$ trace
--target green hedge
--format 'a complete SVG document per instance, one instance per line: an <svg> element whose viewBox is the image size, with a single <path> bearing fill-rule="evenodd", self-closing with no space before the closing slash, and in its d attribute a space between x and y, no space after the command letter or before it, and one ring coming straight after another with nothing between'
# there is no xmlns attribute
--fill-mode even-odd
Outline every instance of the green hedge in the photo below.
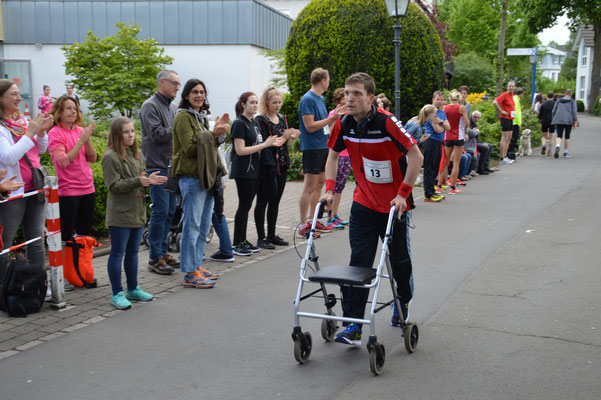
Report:
<svg viewBox="0 0 601 400"><path fill-rule="evenodd" d="M577 112L584 112L585 110L585 106L583 101L581 100L576 100L577 108Z"/></svg>
<svg viewBox="0 0 601 400"><path fill-rule="evenodd" d="M489 92L494 92L495 84L495 71L493 65L485 58L473 52L468 52L456 56L454 62L454 74L451 80L451 87L457 88L461 85L467 85L472 93Z"/></svg>
<svg viewBox="0 0 601 400"><path fill-rule="evenodd" d="M594 115L601 115L601 106L600 99L601 101L601 96L599 96L595 101L595 102L592 108L592 111Z"/></svg>
<svg viewBox="0 0 601 400"><path fill-rule="evenodd" d="M284 100L283 112L287 114L291 122L298 121L297 111L300 98L310 87L309 76L316 67L326 68L331 75L330 94L325 95L328 107L332 108L331 94L335 88L342 87L347 77L356 72L368 72L375 80L377 93L384 92L394 104L394 69L393 22L389 17L383 0L313 0L301 12L292 25L286 49L285 65L290 93ZM441 89L444 83L444 57L439 36L429 20L418 7L411 3L406 17L402 18L400 67L401 77L401 115L404 120L416 114L422 106L431 102L433 91Z"/></svg>

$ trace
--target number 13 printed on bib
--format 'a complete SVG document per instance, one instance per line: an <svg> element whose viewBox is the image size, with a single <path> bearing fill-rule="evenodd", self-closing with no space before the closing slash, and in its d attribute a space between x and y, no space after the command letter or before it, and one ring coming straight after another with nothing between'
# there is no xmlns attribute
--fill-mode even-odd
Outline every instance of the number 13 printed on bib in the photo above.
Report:
<svg viewBox="0 0 601 400"><path fill-rule="evenodd" d="M366 159L368 158L363 157L363 162L365 173L366 179L370 182L378 184L382 184L389 183L393 182L393 179L390 160L381 161L377 161Z"/></svg>

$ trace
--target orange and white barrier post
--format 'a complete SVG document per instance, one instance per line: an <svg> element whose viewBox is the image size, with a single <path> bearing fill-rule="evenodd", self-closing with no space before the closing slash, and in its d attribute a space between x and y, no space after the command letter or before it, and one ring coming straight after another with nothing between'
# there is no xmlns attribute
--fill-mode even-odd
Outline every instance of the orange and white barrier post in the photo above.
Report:
<svg viewBox="0 0 601 400"><path fill-rule="evenodd" d="M58 309L63 308L67 305L64 299L64 286L63 263L62 247L60 231L60 215L57 177L53 176L49 176L45 178L45 185L48 189L47 196L46 210L47 242L49 255L50 275L50 281L52 294L51 307Z"/></svg>

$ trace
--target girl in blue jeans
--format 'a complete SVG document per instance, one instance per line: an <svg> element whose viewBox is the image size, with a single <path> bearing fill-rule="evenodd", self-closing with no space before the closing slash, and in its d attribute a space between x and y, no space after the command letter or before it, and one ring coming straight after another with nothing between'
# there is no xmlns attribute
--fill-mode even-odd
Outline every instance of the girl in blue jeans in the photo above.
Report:
<svg viewBox="0 0 601 400"><path fill-rule="evenodd" d="M152 301L153 295L143 291L138 285L137 279L138 259L138 253L142 235L146 221L145 186L164 184L167 178L159 175L159 171L146 175L144 157L138 149L134 125L132 121L124 117L118 117L112 121L110 128L108 146L101 160L105 184L108 190L106 217L105 225L109 228L111 240L111 249L107 267L112 289L111 304L119 309L127 309L131 307L130 300L143 301ZM124 294L121 282L121 267L122 263L127 282L127 290Z"/></svg>

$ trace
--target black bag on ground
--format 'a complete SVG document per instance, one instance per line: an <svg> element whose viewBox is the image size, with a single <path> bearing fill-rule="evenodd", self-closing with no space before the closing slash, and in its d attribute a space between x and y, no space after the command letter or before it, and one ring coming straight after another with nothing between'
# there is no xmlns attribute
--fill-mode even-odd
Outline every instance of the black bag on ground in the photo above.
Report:
<svg viewBox="0 0 601 400"><path fill-rule="evenodd" d="M41 308L44 302L47 288L47 276L43 266L18 257L10 262L6 269L0 290L0 309L7 312L10 317L25 317L29 314L38 312Z"/></svg>

